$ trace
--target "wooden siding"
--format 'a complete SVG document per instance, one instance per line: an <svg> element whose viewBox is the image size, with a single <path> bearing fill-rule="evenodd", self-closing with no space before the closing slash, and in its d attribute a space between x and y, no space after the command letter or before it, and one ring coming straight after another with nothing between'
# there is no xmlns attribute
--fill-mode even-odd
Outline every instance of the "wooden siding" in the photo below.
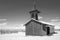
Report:
<svg viewBox="0 0 60 40"><path fill-rule="evenodd" d="M32 24L30 22L27 26L26 24L26 35L33 35L33 31Z"/></svg>
<svg viewBox="0 0 60 40"><path fill-rule="evenodd" d="M50 26L50 33L54 33L54 26Z"/></svg>
<svg viewBox="0 0 60 40"><path fill-rule="evenodd" d="M53 33L54 31L54 26L50 25L46 25L46 27L50 27L50 33Z"/></svg>
<svg viewBox="0 0 60 40"><path fill-rule="evenodd" d="M35 35L39 36L46 35L46 33L43 29L43 24L40 24L33 21L32 21L27 25L26 26L26 35Z"/></svg>

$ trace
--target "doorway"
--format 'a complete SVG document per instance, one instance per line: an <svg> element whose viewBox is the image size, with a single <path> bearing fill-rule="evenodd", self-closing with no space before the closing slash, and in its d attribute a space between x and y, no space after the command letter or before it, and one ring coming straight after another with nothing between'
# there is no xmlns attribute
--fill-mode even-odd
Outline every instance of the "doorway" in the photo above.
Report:
<svg viewBox="0 0 60 40"><path fill-rule="evenodd" d="M51 34L50 33L50 27L47 27L47 35Z"/></svg>

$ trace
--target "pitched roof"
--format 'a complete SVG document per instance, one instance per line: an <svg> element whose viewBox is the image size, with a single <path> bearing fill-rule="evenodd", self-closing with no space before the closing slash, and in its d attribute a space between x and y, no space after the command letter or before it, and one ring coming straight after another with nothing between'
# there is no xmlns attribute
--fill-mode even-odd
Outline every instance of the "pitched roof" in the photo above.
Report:
<svg viewBox="0 0 60 40"><path fill-rule="evenodd" d="M32 20L33 21L40 24L52 25L54 25L46 22L36 20L32 18L32 19L29 20L25 25L29 24Z"/></svg>
<svg viewBox="0 0 60 40"><path fill-rule="evenodd" d="M31 21L33 21L40 24L44 24L42 23L41 23L35 20L31 19L30 21L28 21L25 25L29 24Z"/></svg>

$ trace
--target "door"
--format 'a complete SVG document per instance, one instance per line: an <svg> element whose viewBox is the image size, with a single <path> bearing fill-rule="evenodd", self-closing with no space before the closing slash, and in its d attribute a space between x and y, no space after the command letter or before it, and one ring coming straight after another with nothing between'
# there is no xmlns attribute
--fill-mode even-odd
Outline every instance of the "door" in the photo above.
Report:
<svg viewBox="0 0 60 40"><path fill-rule="evenodd" d="M50 27L47 27L47 35L51 34L50 33Z"/></svg>

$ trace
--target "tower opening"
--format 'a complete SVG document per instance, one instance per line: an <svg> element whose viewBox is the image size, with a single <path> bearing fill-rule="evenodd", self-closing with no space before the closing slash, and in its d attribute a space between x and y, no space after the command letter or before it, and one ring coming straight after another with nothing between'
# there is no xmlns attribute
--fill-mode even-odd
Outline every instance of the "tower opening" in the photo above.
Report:
<svg viewBox="0 0 60 40"><path fill-rule="evenodd" d="M39 13L41 12L37 10L36 5L36 0L34 0L33 7L34 9L33 10L29 12L31 16L31 18L36 19L34 20L38 20L38 13Z"/></svg>

